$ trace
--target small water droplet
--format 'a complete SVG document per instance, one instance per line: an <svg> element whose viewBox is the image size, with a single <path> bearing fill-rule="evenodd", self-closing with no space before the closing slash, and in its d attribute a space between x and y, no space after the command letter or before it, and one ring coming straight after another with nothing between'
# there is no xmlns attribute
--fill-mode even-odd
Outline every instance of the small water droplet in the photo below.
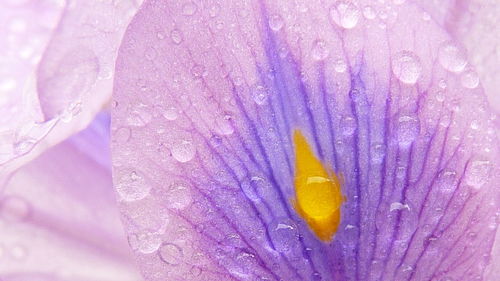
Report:
<svg viewBox="0 0 500 281"><path fill-rule="evenodd" d="M144 54L144 56L145 56L147 60L151 60L151 61L155 59L157 56L158 55L156 50L152 47L148 47L150 48L147 48Z"/></svg>
<svg viewBox="0 0 500 281"><path fill-rule="evenodd" d="M422 15L422 19L425 21L429 21L431 18L430 14L426 12L423 12Z"/></svg>
<svg viewBox="0 0 500 281"><path fill-rule="evenodd" d="M331 6L330 11L330 17L333 22L339 26L348 29L354 28L357 24L359 19L360 13L359 8L353 3L349 1L338 1Z"/></svg>
<svg viewBox="0 0 500 281"><path fill-rule="evenodd" d="M446 89L447 85L447 83L445 79L440 79L438 83L438 86L442 89Z"/></svg>
<svg viewBox="0 0 500 281"><path fill-rule="evenodd" d="M365 18L370 20L375 18L376 16L376 14L374 10L371 6L365 6L363 9L363 15Z"/></svg>
<svg viewBox="0 0 500 281"><path fill-rule="evenodd" d="M472 68L468 68L462 73L460 78L462 86L466 88L472 89L476 88L479 84L479 77L477 73Z"/></svg>
<svg viewBox="0 0 500 281"><path fill-rule="evenodd" d="M192 266L190 270L190 274L195 277L197 277L201 275L202 271L202 269L200 267L196 266Z"/></svg>
<svg viewBox="0 0 500 281"><path fill-rule="evenodd" d="M162 261L167 264L175 266L180 264L181 263L184 256L182 248L175 244L171 243L163 243L160 247L158 251L159 256Z"/></svg>
<svg viewBox="0 0 500 281"><path fill-rule="evenodd" d="M26 220L29 216L31 209L30 204L23 198L16 196L5 196L0 202L0 216L4 219L9 221L18 222Z"/></svg>
<svg viewBox="0 0 500 281"><path fill-rule="evenodd" d="M139 104L129 109L129 113L127 117L127 121L128 125L132 126L141 127L145 126L151 122L153 116L152 115L149 108L145 105L143 104Z"/></svg>
<svg viewBox="0 0 500 281"><path fill-rule="evenodd" d="M347 67L347 65L345 61L341 59L339 59L335 62L334 66L334 70L339 73L342 73L346 71Z"/></svg>
<svg viewBox="0 0 500 281"><path fill-rule="evenodd" d="M191 69L191 74L196 78L200 78L206 76L206 71L204 66L203 65L195 64Z"/></svg>
<svg viewBox="0 0 500 281"><path fill-rule="evenodd" d="M115 131L114 135L114 140L119 143L125 143L129 140L131 136L131 132L130 128L126 127L122 127Z"/></svg>
<svg viewBox="0 0 500 281"><path fill-rule="evenodd" d="M190 189L184 185L177 185L177 184L170 187L166 194L166 203L167 207L180 210L184 209L192 203L192 198Z"/></svg>
<svg viewBox="0 0 500 281"><path fill-rule="evenodd" d="M163 32L159 31L158 33L157 31L157 37L159 40L163 40L165 38L165 34Z"/></svg>
<svg viewBox="0 0 500 281"><path fill-rule="evenodd" d="M466 53L463 49L453 42L447 41L440 45L438 52L438 59L441 65L447 70L453 72L459 72L463 71L467 63Z"/></svg>
<svg viewBox="0 0 500 281"><path fill-rule="evenodd" d="M271 15L269 19L269 25L272 30L277 31L278 31L283 27L284 23L283 19L280 15L276 14L272 15Z"/></svg>
<svg viewBox="0 0 500 281"><path fill-rule="evenodd" d="M256 104L261 105L265 104L267 102L268 96L267 90L263 86L259 85L258 85L253 89L252 90L252 95L253 99Z"/></svg>
<svg viewBox="0 0 500 281"><path fill-rule="evenodd" d="M420 123L418 118L414 116L404 115L398 118L398 142L400 146L405 147L409 146L416 138L419 134L420 128Z"/></svg>
<svg viewBox="0 0 500 281"><path fill-rule="evenodd" d="M189 161L193 159L196 153L196 150L192 142L191 142L187 140L183 140L178 143L172 147L171 152L173 157L178 161L182 163L188 162Z"/></svg>
<svg viewBox="0 0 500 281"><path fill-rule="evenodd" d="M371 162L375 164L380 164L383 162L385 155L386 147L384 144L380 143L376 143L372 145L371 154L370 152Z"/></svg>
<svg viewBox="0 0 500 281"><path fill-rule="evenodd" d="M407 1L405 0L393 0L393 4L397 5L401 5L405 3Z"/></svg>
<svg viewBox="0 0 500 281"><path fill-rule="evenodd" d="M419 78L421 74L422 69L419 57L413 53L409 51L402 51L395 54L391 62L392 70L395 76L402 82L408 84L415 84Z"/></svg>
<svg viewBox="0 0 500 281"><path fill-rule="evenodd" d="M182 8L182 14L186 16L191 16L195 14L197 10L197 5L193 2L188 2L184 4Z"/></svg>
<svg viewBox="0 0 500 281"><path fill-rule="evenodd" d="M173 43L178 45L179 44L183 41L183 36L180 30L176 29L175 29L171 31L170 36L171 39Z"/></svg>
<svg viewBox="0 0 500 281"><path fill-rule="evenodd" d="M312 55L315 60L323 60L327 58L329 54L329 50L327 45L325 41L320 39L313 41L312 51Z"/></svg>
<svg viewBox="0 0 500 281"><path fill-rule="evenodd" d="M117 193L119 194L120 198L126 201L134 201L142 199L146 197L149 193L152 187L150 186L142 173L137 171L131 171L130 173L126 173L121 176L116 186Z"/></svg>
<svg viewBox="0 0 500 281"><path fill-rule="evenodd" d="M401 211L406 210L410 211L410 208L408 204L403 204L399 202L392 202L390 206L390 212L397 211Z"/></svg>
<svg viewBox="0 0 500 281"><path fill-rule="evenodd" d="M456 172L451 170L445 170L439 173L436 183L436 184L438 191L440 191L446 193L453 192L457 186L456 181Z"/></svg>
<svg viewBox="0 0 500 281"><path fill-rule="evenodd" d="M342 133L344 136L348 136L352 135L355 131L357 127L356 119L350 116L346 116L342 118L341 123L341 127Z"/></svg>
<svg viewBox="0 0 500 281"><path fill-rule="evenodd" d="M216 3L210 7L209 12L209 16L213 18L217 16L220 13L221 7L219 4Z"/></svg>
<svg viewBox="0 0 500 281"><path fill-rule="evenodd" d="M486 160L475 160L470 163L467 168L465 178L465 183L469 185L474 189L478 190L487 183L489 178L492 167L490 161Z"/></svg>
<svg viewBox="0 0 500 281"><path fill-rule="evenodd" d="M233 134L234 130L231 119L232 119L231 115L225 114L227 115L220 116L216 118L215 123L216 129L219 134L225 135L229 135Z"/></svg>
<svg viewBox="0 0 500 281"><path fill-rule="evenodd" d="M172 121L177 119L178 117L178 112L176 108L172 106L171 106L167 108L163 111L163 114L162 114L165 119Z"/></svg>
<svg viewBox="0 0 500 281"><path fill-rule="evenodd" d="M295 250L295 248L298 244L298 227L291 219L285 218L274 220L270 225L270 237L275 248L278 252L283 253L289 253Z"/></svg>
<svg viewBox="0 0 500 281"><path fill-rule="evenodd" d="M133 250L137 251L144 254L149 254L153 253L158 250L162 242L161 235L155 232L144 231L139 233L133 233L128 236L128 240L129 244Z"/></svg>

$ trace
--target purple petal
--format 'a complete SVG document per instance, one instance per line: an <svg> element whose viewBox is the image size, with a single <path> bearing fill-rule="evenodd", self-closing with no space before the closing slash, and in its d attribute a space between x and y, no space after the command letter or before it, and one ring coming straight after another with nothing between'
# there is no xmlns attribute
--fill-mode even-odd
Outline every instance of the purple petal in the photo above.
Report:
<svg viewBox="0 0 500 281"><path fill-rule="evenodd" d="M80 281L137 281L141 278L136 271L123 232L112 187L109 160L107 165L102 159L109 159L107 126L103 126L110 120L104 116L88 129L76 136L50 149L12 175L2 187L2 195L0 199L0 251L2 259L0 266L0 279L6 281L65 280Z"/></svg>
<svg viewBox="0 0 500 281"><path fill-rule="evenodd" d="M498 221L498 142L491 115L480 85L463 84L459 75L467 69L467 59L461 46L414 3L387 4L312 1L298 4L285 1L218 2L164 1L145 1L126 33L117 62L114 98L112 149L115 185L129 238L147 280L434 280L482 278L489 263ZM319 158L344 179L343 192L346 196L339 229L331 244L320 241L295 211L291 203L294 196L294 149L291 137L296 128L303 133Z"/></svg>

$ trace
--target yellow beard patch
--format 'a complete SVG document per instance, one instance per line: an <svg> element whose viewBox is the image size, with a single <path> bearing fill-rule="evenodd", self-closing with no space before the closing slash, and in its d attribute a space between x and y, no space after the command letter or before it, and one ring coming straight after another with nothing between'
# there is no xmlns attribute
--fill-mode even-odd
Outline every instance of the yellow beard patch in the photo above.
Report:
<svg viewBox="0 0 500 281"><path fill-rule="evenodd" d="M298 214L306 221L310 228L320 240L327 242L331 241L339 225L341 216L340 209L343 199L340 183L332 169L325 167L321 161L316 157L307 141L300 131L295 130L293 138L295 149L295 176L294 181L296 198L293 200L293 204Z"/></svg>

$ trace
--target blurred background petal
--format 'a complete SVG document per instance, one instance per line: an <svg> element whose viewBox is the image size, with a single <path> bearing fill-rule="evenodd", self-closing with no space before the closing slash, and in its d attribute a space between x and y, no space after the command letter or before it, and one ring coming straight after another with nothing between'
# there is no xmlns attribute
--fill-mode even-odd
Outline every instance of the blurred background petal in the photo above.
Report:
<svg viewBox="0 0 500 281"><path fill-rule="evenodd" d="M130 253L119 217L111 181L108 142L109 117L105 113L100 115L90 127L77 135L49 149L13 174L2 188L2 197L0 197L0 279L8 281L54 280L69 281L136 281L141 280Z"/></svg>

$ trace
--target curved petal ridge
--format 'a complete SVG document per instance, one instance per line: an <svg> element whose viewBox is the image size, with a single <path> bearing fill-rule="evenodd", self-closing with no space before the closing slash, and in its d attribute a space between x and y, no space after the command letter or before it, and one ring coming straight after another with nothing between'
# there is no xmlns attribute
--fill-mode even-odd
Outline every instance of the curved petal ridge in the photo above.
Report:
<svg viewBox="0 0 500 281"><path fill-rule="evenodd" d="M493 120L480 87L463 87L459 74L464 70L462 58L456 56L460 47L414 3L376 4L371 2L317 1L290 3L283 1L228 2L208 1L145 1L126 33L117 62L112 119L112 148L114 179L131 247L135 250L147 280L177 279L200 280L426 280L449 278L480 278L489 262L498 220L498 196L494 196L499 154ZM323 243L293 209L295 160L292 138L294 130L300 130L318 158L340 176L345 201L342 206L340 226L331 243ZM370 10L386 13L384 17L372 17Z"/></svg>

